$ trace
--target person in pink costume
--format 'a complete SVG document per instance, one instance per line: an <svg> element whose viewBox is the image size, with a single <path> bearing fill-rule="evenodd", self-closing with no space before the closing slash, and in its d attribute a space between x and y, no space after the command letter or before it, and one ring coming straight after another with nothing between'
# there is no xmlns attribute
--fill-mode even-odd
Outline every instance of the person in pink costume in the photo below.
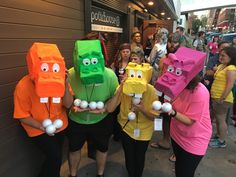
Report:
<svg viewBox="0 0 236 177"><path fill-rule="evenodd" d="M198 74L203 68L206 55L205 53L194 50L184 47L180 47L175 54L169 54L168 59L164 62L165 72L157 81L155 86L160 97L164 93L164 98L172 104L172 110L167 113L172 117L170 131L173 150L175 155L176 155L175 170L176 177L193 177L196 169L199 163L205 154L209 143L212 132L211 120L209 110L209 93L205 86L199 82L200 80Z"/></svg>

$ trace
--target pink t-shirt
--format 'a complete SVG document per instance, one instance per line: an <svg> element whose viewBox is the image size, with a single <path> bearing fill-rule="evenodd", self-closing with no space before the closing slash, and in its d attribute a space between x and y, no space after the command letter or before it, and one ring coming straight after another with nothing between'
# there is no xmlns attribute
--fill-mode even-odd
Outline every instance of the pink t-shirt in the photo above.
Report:
<svg viewBox="0 0 236 177"><path fill-rule="evenodd" d="M214 54L216 54L218 51L218 43L216 42L209 42L208 44L208 48L209 48L211 53Z"/></svg>
<svg viewBox="0 0 236 177"><path fill-rule="evenodd" d="M203 84L199 83L197 87L195 88L193 92L187 89L182 92L172 104L174 109L190 118L196 121L192 125L188 126L173 118L171 122L171 129L170 127L171 138L186 151L193 154L198 155L204 155L206 152L210 138L212 134L212 127L210 118L209 107L209 93Z"/></svg>

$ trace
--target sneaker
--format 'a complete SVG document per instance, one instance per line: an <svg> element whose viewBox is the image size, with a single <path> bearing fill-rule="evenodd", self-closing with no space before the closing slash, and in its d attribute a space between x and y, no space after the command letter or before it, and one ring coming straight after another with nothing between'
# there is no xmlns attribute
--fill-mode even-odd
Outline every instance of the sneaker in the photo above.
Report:
<svg viewBox="0 0 236 177"><path fill-rule="evenodd" d="M219 139L215 139L215 140L210 142L209 146L213 148L225 148L226 146L226 142L224 141L222 142L221 143Z"/></svg>
<svg viewBox="0 0 236 177"><path fill-rule="evenodd" d="M210 140L210 142L213 142L219 138L217 135L214 135Z"/></svg>

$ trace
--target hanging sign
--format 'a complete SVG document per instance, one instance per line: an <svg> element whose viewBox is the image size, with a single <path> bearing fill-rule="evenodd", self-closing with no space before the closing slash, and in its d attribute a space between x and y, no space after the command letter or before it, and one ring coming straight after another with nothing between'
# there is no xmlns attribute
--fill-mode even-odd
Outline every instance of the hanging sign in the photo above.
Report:
<svg viewBox="0 0 236 177"><path fill-rule="evenodd" d="M110 32L123 33L123 29L121 26L121 22L122 16L116 13L106 10L93 6L92 5L91 16L91 27L92 31L101 31Z"/></svg>

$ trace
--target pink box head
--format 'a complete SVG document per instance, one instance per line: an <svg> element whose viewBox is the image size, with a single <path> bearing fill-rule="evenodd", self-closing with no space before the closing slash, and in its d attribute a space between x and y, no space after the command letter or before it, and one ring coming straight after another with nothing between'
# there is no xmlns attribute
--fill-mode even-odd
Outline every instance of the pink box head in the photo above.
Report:
<svg viewBox="0 0 236 177"><path fill-rule="evenodd" d="M170 101L171 100L175 99L183 90L192 79L202 70L204 66L204 62L206 57L206 53L201 52L191 49L184 47L180 47L176 52L175 54L169 54L167 59L165 59L164 64L164 73L156 82L155 87L158 91L163 93L164 94L166 99Z"/></svg>

